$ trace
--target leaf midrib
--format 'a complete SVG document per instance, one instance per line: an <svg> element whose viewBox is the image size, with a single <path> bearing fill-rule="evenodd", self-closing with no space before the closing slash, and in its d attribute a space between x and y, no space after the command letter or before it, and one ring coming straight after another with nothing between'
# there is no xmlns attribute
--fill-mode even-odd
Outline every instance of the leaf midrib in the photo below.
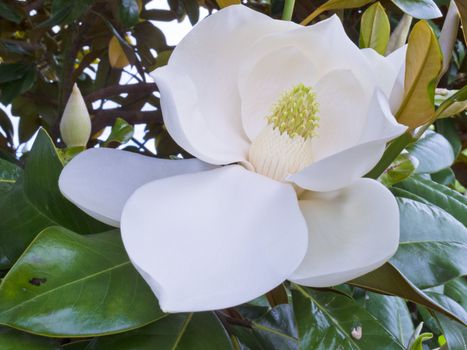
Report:
<svg viewBox="0 0 467 350"><path fill-rule="evenodd" d="M4 310L0 312L0 318L10 312L31 302L41 298L46 295L53 293L57 291L68 287L72 285L86 280L100 275L122 267L131 264L130 261L127 261L122 263L100 271L94 273L78 279L68 282L57 287L44 292L13 306L11 308Z"/></svg>

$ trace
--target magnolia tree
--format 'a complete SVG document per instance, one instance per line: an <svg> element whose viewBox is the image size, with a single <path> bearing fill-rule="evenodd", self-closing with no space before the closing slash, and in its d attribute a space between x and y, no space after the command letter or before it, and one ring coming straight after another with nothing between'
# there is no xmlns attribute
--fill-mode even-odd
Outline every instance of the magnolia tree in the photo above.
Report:
<svg viewBox="0 0 467 350"><path fill-rule="evenodd" d="M147 350L302 349L313 350L466 349L467 261L467 187L466 114L467 101L465 47L467 7L464 1L401 0L257 1L169 1L164 11L160 3L143 0L13 1L0 2L0 100L5 109L0 114L0 265L3 278L0 287L0 349L21 350ZM176 47L169 46L157 23L187 18L195 26ZM210 14L200 21L200 6ZM13 128L11 115L20 120Z"/></svg>

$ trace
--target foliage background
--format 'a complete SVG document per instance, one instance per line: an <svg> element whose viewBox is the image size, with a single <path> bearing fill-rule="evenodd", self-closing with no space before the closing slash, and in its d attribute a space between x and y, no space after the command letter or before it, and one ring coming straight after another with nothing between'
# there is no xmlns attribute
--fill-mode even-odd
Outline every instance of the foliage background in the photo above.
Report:
<svg viewBox="0 0 467 350"><path fill-rule="evenodd" d="M396 257L376 272L336 288L319 290L286 285L250 304L214 313L163 315L152 295L129 263L116 232L86 216L62 197L55 182L68 155L58 133L60 118L73 85L77 83L84 96L92 118L93 135L87 146L120 147L131 151L154 155L149 145L154 143L158 157L191 156L173 142L163 125L156 86L147 73L166 63L173 47L167 44L164 34L152 21L180 21L187 17L193 25L199 20L200 6L212 12L226 1L168 0L169 10L147 9L149 0L47 0L19 1L0 1L0 127L0 266L4 279L0 288L0 343L2 349L252 349L411 349L433 348L466 349L465 310L467 301L466 264L466 223L467 203L462 193L467 185L467 116L437 120L432 133L408 148L424 165L426 169L396 184L389 181L401 207L403 241ZM317 19L324 19L334 11L341 17L348 35L358 44L362 14L372 1L341 0L332 12L323 12ZM438 88L463 89L467 79L467 64L463 32L459 30L452 61ZM430 16L426 8L432 0L382 0L393 30L404 16L401 7L416 17ZM250 0L247 5L279 19L284 5L282 0ZM299 23L326 1L297 0L293 20ZM427 244L410 244L411 234L421 227ZM428 21L437 35L443 23L443 17ZM36 141L31 152L24 152L26 143L36 134ZM133 125L144 124L144 136L134 135ZM445 15L449 1L436 0L436 4ZM420 332L431 332L435 336L421 344ZM17 135L6 109L19 121ZM76 253L77 259L65 259L63 252ZM90 253L103 248L105 258ZM109 136L102 137L105 128L112 128ZM102 289L113 291L103 295Z"/></svg>

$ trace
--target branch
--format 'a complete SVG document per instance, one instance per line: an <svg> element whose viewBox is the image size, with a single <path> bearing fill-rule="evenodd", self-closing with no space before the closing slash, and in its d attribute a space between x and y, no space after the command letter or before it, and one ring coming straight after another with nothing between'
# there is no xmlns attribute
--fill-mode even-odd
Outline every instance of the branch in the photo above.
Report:
<svg viewBox="0 0 467 350"><path fill-rule="evenodd" d="M117 109L109 109L105 110L93 111L92 110L91 115L93 115L92 124L92 132L94 133L104 128L104 127L113 125L116 119L119 117L125 120L132 125L137 124L152 123L163 124L162 114L159 110L151 111L128 111Z"/></svg>
<svg viewBox="0 0 467 350"><path fill-rule="evenodd" d="M138 92L147 92L147 94L151 94L152 92L157 91L157 85L154 83L137 83L139 84L123 85L115 85L104 88L87 95L84 99L87 104L97 100L104 99L122 94L123 93L129 93L127 94Z"/></svg>

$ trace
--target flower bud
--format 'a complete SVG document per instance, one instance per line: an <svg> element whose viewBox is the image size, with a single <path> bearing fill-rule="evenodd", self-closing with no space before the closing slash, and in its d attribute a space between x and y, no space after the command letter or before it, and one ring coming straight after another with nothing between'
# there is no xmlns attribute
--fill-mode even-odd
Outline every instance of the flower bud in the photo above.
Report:
<svg viewBox="0 0 467 350"><path fill-rule="evenodd" d="M62 139L68 147L74 147L85 146L89 140L91 133L91 120L83 98L79 89L76 84L75 84L67 103L60 123L60 131Z"/></svg>

